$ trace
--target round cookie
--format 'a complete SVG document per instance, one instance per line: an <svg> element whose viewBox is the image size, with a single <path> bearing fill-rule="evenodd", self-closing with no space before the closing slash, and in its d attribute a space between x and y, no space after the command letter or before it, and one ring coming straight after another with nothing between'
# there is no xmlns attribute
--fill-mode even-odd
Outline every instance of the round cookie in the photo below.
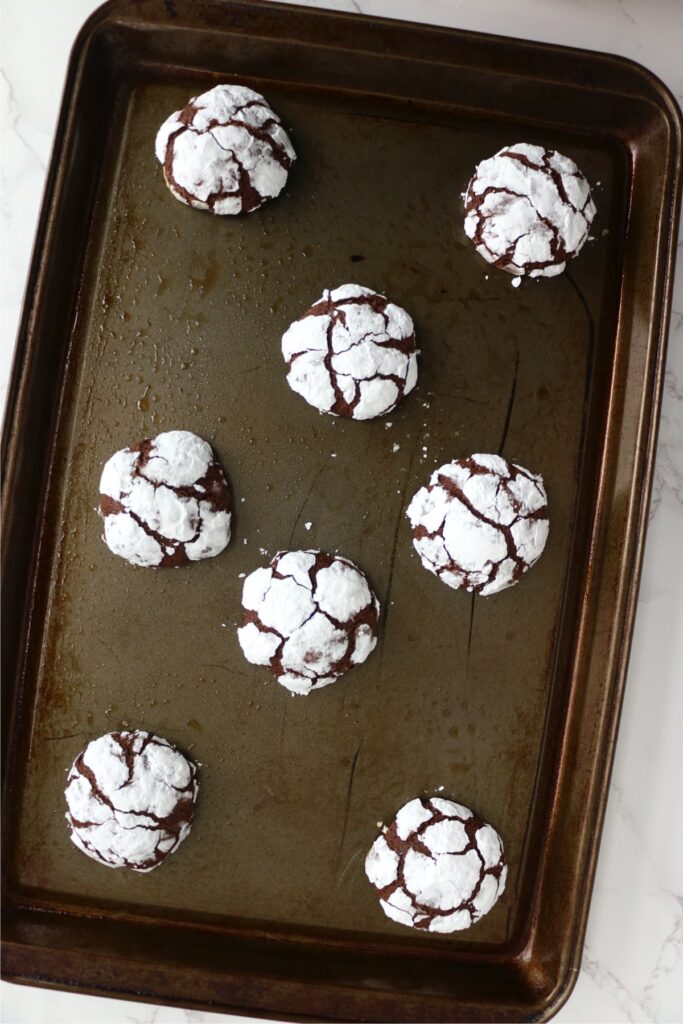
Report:
<svg viewBox="0 0 683 1024"><path fill-rule="evenodd" d="M384 914L398 923L421 930L439 933L448 933L469 927L490 911L505 889L507 871L502 842L497 832L467 808L450 800L433 797L414 799L401 808L391 823L375 841L369 851L365 863L366 875L376 891Z"/></svg>
<svg viewBox="0 0 683 1024"><path fill-rule="evenodd" d="M514 585L539 558L545 546L549 529L547 497L542 478L498 455L474 454L468 458L456 460L434 471L427 486L420 488L411 501L406 512L413 528L413 542L424 567L455 589L461 588L486 596Z"/></svg>
<svg viewBox="0 0 683 1024"><path fill-rule="evenodd" d="M197 767L168 741L145 731L135 730L106 734L90 742L75 760L69 774L65 793L68 809L66 816L74 844L88 856L109 867L126 867L138 872L148 872L157 867L189 834L194 814L198 788Z"/></svg>
<svg viewBox="0 0 683 1024"><path fill-rule="evenodd" d="M251 663L268 667L280 683L293 693L304 695L330 684L352 667L364 662L376 645L380 605L363 572L347 559L312 550L279 552L267 567L255 570L244 581L242 604L244 609L243 626L238 629L238 637L244 655Z"/></svg>
<svg viewBox="0 0 683 1024"><path fill-rule="evenodd" d="M235 214L254 211L282 191L296 155L286 132L262 95L247 87L227 84L217 86L202 95L192 98L183 109L174 113L163 123L156 137L155 153L164 170L165 182L178 200L195 208L211 210L215 214Z"/></svg>
<svg viewBox="0 0 683 1024"><path fill-rule="evenodd" d="M365 287L348 284L332 290L325 290L321 298L298 320L291 325L282 338L282 352L289 369L287 380L291 388L319 411L365 421L392 411L402 397L412 391L417 381L417 353L413 322L407 312L381 295Z"/></svg>
<svg viewBox="0 0 683 1024"><path fill-rule="evenodd" d="M174 429L115 453L105 464L100 481L100 513L104 521L104 539L111 551L136 565L174 567L217 555L226 547L230 538L230 495L225 476L208 443L191 432Z"/></svg>
<svg viewBox="0 0 683 1024"><path fill-rule="evenodd" d="M596 211L587 180L571 159L553 150L523 142L503 149L478 165L464 195L466 214L464 230L486 261L515 276L550 277L563 272L567 261L578 254L587 238L590 226Z"/></svg>

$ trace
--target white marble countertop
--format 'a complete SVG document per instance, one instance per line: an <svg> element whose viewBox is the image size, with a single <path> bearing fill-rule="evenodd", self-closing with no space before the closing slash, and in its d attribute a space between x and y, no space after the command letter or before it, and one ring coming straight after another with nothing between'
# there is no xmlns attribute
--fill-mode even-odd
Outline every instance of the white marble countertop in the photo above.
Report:
<svg viewBox="0 0 683 1024"><path fill-rule="evenodd" d="M683 486L683 264L678 263L655 481L636 625L613 776L582 965L576 988L556 1020L577 1022L683 1021L683 824L679 781L683 774ZM2 0L3 38L1 64L3 177L2 181L3 271L0 277L3 342L0 348L0 404L4 401L19 313L69 50L82 21L98 6L97 0ZM466 0L331 0L311 4L379 16L390 16L607 51L636 59L660 76L683 105L683 4L676 0ZM44 1022L209 1022L247 1019L48 991L2 983L2 1019L6 1024Z"/></svg>

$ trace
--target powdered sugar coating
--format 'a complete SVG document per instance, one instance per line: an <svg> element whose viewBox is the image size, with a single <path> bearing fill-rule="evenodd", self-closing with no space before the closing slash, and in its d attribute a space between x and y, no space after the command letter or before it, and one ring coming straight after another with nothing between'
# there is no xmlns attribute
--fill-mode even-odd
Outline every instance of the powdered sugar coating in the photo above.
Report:
<svg viewBox="0 0 683 1024"><path fill-rule="evenodd" d="M191 99L183 109L172 114L160 128L156 138L155 153L164 168L165 180L170 190L181 202L199 209L208 209L217 214L236 214L253 211L281 192L296 154L278 116L271 109L262 95L244 86L224 84Z"/></svg>
<svg viewBox="0 0 683 1024"><path fill-rule="evenodd" d="M478 165L464 196L466 212L465 232L473 241L479 253L490 263L516 276L554 276L564 271L567 260L576 256L585 242L596 210L587 180L571 159L555 151L534 145L519 143L503 149Z"/></svg>
<svg viewBox="0 0 683 1024"><path fill-rule="evenodd" d="M244 580L243 593L244 625L238 629L238 638L245 656L251 663L268 667L282 685L294 693L304 695L328 685L353 666L362 663L376 646L379 603L362 571L347 559L312 550L279 552L267 567L257 569Z"/></svg>
<svg viewBox="0 0 683 1024"><path fill-rule="evenodd" d="M197 767L166 740L147 732L136 730L106 734L90 742L71 767L65 792L68 809L66 817L72 830L71 839L86 855L109 867L127 867L138 872L150 872L176 849L190 832L198 790Z"/></svg>
<svg viewBox="0 0 683 1024"><path fill-rule="evenodd" d="M291 325L282 338L282 352L289 369L287 379L291 388L321 412L363 420L383 415L391 411L404 395L412 391L417 381L417 353L413 323L406 311L370 289L349 283L333 290L325 290L321 298L298 320Z"/></svg>
<svg viewBox="0 0 683 1024"><path fill-rule="evenodd" d="M115 453L105 464L100 481L100 512L104 521L104 539L111 551L132 563L143 566L177 566L217 555L226 547L230 538L230 496L225 476L208 443L191 432L176 430L163 433Z"/></svg>
<svg viewBox="0 0 683 1024"><path fill-rule="evenodd" d="M489 911L504 892L507 874L503 845L498 833L467 808L450 800L418 798L406 804L370 848L365 861L366 875L378 894L381 906L387 916L398 923L421 930L440 933L448 933L469 927Z"/></svg>
<svg viewBox="0 0 683 1024"><path fill-rule="evenodd" d="M456 460L434 471L427 486L419 489L406 510L413 529L413 542L424 567L455 589L461 588L486 596L511 586L538 560L545 546L549 529L547 498L542 478L498 455L475 454L466 459Z"/></svg>

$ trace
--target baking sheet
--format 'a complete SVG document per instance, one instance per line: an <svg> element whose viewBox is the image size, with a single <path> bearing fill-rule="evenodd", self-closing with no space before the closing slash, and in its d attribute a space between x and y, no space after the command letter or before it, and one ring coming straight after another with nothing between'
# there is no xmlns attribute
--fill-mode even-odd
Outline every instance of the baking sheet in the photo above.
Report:
<svg viewBox="0 0 683 1024"><path fill-rule="evenodd" d="M146 64L113 22L121 11L143 32L182 33L155 5L114 4L100 29L133 54L115 78L98 183L63 382L37 579L31 662L10 789L14 828L6 865L19 904L85 916L161 922L248 937L396 954L414 964L392 981L407 1019L429 1019L435 1008L415 982L427 960L441 982L444 1020L473 1012L463 977L485 964L484 991L520 963L551 902L563 901L560 861L549 862L549 827L572 803L561 791L562 759L575 703L591 696L576 667L577 642L592 629L585 613L591 586L615 536L595 537L604 507L604 457L610 414L628 443L637 423L627 423L615 382L623 317L626 211L633 174L625 141L566 125L511 127L506 118L461 108L457 97L439 104L272 77L249 32L250 18L287 16L257 5L228 5L246 18L238 27L254 50L250 75ZM365 569L384 606L380 645L370 659L330 688L295 699L265 672L244 662L236 638L243 575L289 546L339 551ZM549 495L552 531L543 558L516 588L484 600L452 591L422 569L412 547L404 507L435 466L475 451L497 451L543 475ZM125 726L152 729L188 750L202 765L201 799L191 838L160 870L143 876L103 870L70 845L63 815L64 771L89 738ZM229 474L236 511L231 544L222 556L183 569L156 572L133 568L107 552L94 509L101 465L118 447L172 428L190 429L211 441ZM477 926L447 939L405 931L382 915L361 864L377 830L408 798L442 788L492 822L503 836L510 872L506 895ZM283 330L327 288L350 280L383 291L412 314L421 351L419 387L388 418L361 424L320 416L287 387L279 343ZM462 229L461 193L476 162L521 136L570 154L592 182L598 210L592 240L564 275L517 288L477 256ZM167 191L151 145L159 123L188 98L227 78L263 91L288 128L298 155L284 195L251 216L221 219L183 207ZM554 923L554 940L578 956L576 926L587 905L590 878L567 878L572 912ZM566 823L562 844L570 861L591 841L589 803ZM574 796L606 783L609 755L575 764ZM525 978L515 999L489 998L487 1013L519 1020L524 999L533 1007L534 979ZM217 29L226 10L212 4L180 17ZM600 733L605 709L597 698L583 720ZM541 1010L558 980L549 974L537 982ZM645 498L646 476L633 465L630 483ZM655 376L634 381L652 403ZM149 30L137 7L161 23ZM629 533L627 542L635 552L643 534ZM348 1005L330 1015L358 1019Z"/></svg>

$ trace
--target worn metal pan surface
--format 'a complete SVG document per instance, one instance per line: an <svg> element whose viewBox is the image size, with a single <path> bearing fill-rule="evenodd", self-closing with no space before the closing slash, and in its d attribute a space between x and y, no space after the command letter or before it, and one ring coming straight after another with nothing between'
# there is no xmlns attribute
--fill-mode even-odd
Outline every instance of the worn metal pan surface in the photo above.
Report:
<svg viewBox="0 0 683 1024"><path fill-rule="evenodd" d="M632 626L654 449L679 191L680 120L669 93L643 69L610 56L264 3L113 1L88 21L74 49L29 284L5 435L5 976L18 981L266 1015L355 1020L517 1020L550 1017L570 990L580 956ZM235 634L243 574L290 545L338 550L365 568L384 604L381 645L366 664L327 690L296 700L241 656ZM485 600L453 592L422 570L412 550L404 505L436 464L476 451L498 451L543 474L551 500L551 535L543 559L518 587ZM148 876L104 870L69 844L63 813L64 771L89 738L125 724L159 731L202 762L201 802L192 837L164 867ZM175 571L138 571L108 553L94 509L101 464L116 448L179 425L211 440L229 472L237 510L233 542L221 557ZM507 894L477 927L449 938L410 933L384 918L364 877L361 861L378 828L407 798L441 787L494 823L503 836L511 869ZM412 312L422 352L420 386L386 422L351 423L319 416L288 389L278 344L282 331L326 288L349 280L383 291ZM561 277L512 289L509 277L486 267L463 235L460 194L478 160L517 140L540 142L572 155L596 188L595 239ZM224 79L245 82L264 92L289 128L299 156L285 194L252 216L216 218L181 206L166 190L152 151L156 128L190 96Z"/></svg>

